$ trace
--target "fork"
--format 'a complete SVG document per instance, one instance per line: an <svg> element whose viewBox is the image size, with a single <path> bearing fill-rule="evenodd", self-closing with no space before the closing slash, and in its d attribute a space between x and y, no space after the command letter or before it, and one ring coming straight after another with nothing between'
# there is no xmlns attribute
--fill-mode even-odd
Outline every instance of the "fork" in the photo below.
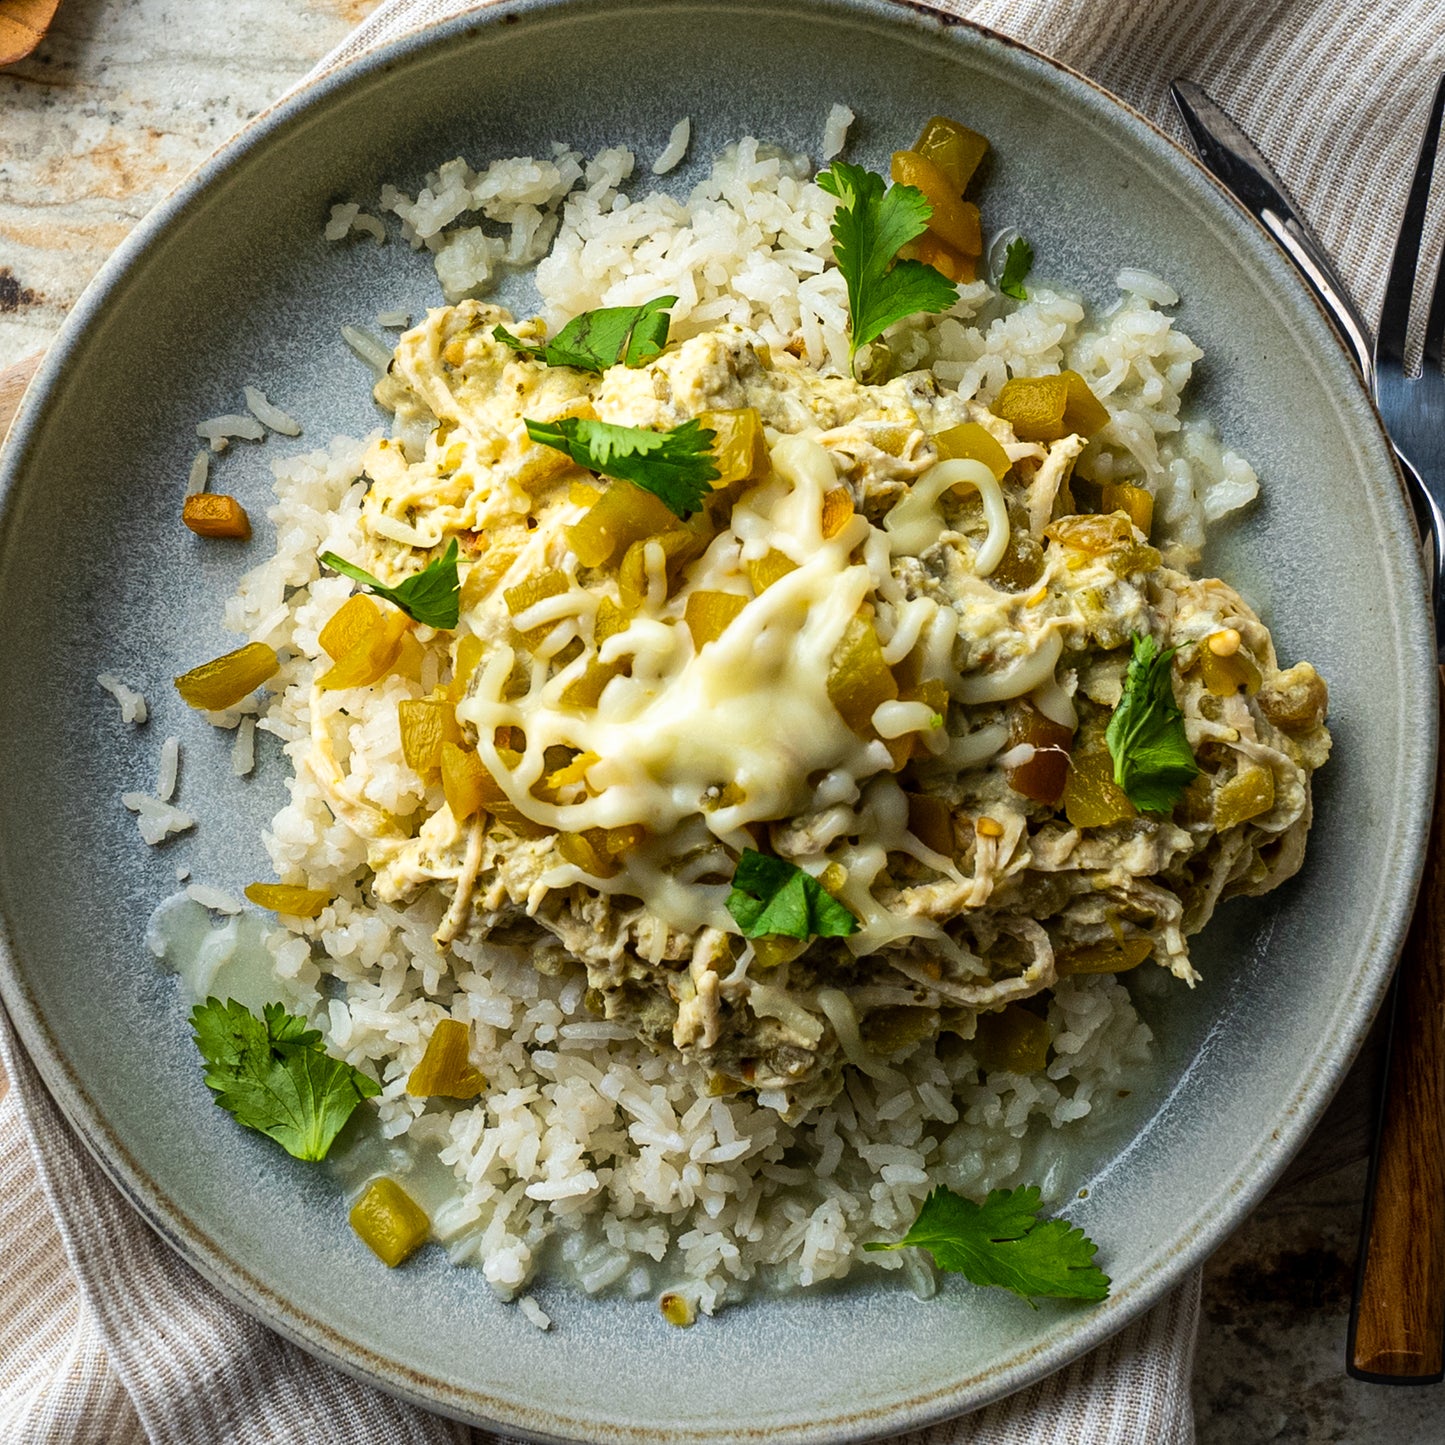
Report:
<svg viewBox="0 0 1445 1445"><path fill-rule="evenodd" d="M1422 887L1397 974L1386 1081L1368 1191L1348 1349L1348 1371L1357 1378L1385 1383L1430 1383L1445 1377L1445 754L1443 750ZM1444 77L1436 89L1390 271L1374 352L1375 398L1416 501L1435 539L1432 596L1438 647L1445 638L1445 521L1445 267L1437 265L1426 323L1421 373L1411 377L1406 368L1407 334L1445 102Z"/></svg>

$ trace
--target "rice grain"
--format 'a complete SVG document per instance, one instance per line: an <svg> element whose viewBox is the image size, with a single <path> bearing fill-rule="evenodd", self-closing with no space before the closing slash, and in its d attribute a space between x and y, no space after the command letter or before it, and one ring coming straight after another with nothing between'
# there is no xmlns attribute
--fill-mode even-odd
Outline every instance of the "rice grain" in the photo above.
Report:
<svg viewBox="0 0 1445 1445"><path fill-rule="evenodd" d="M247 407L251 414L272 431L288 436L299 436L302 430L300 424L284 411L270 403L262 391L255 387L247 385L244 389Z"/></svg>
<svg viewBox="0 0 1445 1445"><path fill-rule="evenodd" d="M243 716L239 723L232 751L232 770L236 776L248 776L253 772L255 763L254 742L257 719L253 716Z"/></svg>
<svg viewBox="0 0 1445 1445"><path fill-rule="evenodd" d="M177 781L179 758L179 741L177 737L171 736L165 739L161 747L156 794L158 801L169 803L174 793Z"/></svg>
<svg viewBox="0 0 1445 1445"><path fill-rule="evenodd" d="M662 175L674 169L684 158L690 141L691 125L689 117L683 117L673 128L666 146L653 163L651 168L653 175Z"/></svg>
<svg viewBox="0 0 1445 1445"><path fill-rule="evenodd" d="M223 451L231 439L262 441L265 436L265 427L253 416L227 414L199 422L196 427L196 434L209 442L213 451Z"/></svg>
<svg viewBox="0 0 1445 1445"><path fill-rule="evenodd" d="M195 817L167 803L140 792L126 792L121 795L121 802L129 810L137 814L138 827L143 841L152 846L157 846L173 835L195 827Z"/></svg>
<svg viewBox="0 0 1445 1445"><path fill-rule="evenodd" d="M244 906L241 901L223 890L206 885L192 883L185 888L186 895L206 908L224 915L240 914Z"/></svg>
<svg viewBox="0 0 1445 1445"><path fill-rule="evenodd" d="M190 468L186 491L187 496L203 493L208 487L210 464L210 451L203 449L196 453Z"/></svg>
<svg viewBox="0 0 1445 1445"><path fill-rule="evenodd" d="M148 715L147 703L143 695L125 684L115 675L110 673L102 673L97 676L97 682L100 687L112 695L120 706L123 721L138 726L146 722Z"/></svg>
<svg viewBox="0 0 1445 1445"><path fill-rule="evenodd" d="M830 162L842 152L846 144L848 130L855 119L854 113L848 107L836 102L831 108L825 123L820 150L820 157L824 163Z"/></svg>

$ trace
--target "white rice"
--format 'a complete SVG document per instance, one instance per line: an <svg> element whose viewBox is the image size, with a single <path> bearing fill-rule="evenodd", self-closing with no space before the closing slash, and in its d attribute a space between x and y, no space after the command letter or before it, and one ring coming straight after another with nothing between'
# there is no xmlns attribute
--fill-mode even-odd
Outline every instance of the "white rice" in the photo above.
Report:
<svg viewBox="0 0 1445 1445"><path fill-rule="evenodd" d="M391 359L391 349L382 342L368 333L350 325L342 325L341 332L344 340L354 353L371 367L377 376L384 375Z"/></svg>
<svg viewBox="0 0 1445 1445"><path fill-rule="evenodd" d="M584 979L541 974L519 949L460 941L445 958L430 941L447 901L432 891L403 906L376 901L359 883L367 854L302 766L264 839L278 876L326 890L334 900L317 920L290 920L270 936L275 964L334 1052L383 1082L376 1113L384 1139L454 1174L454 1193L431 1210L434 1236L543 1328L548 1321L526 1292L544 1249L554 1248L580 1288L643 1295L679 1283L704 1312L746 1292L752 1280L803 1287L865 1267L892 1271L925 1294L933 1275L917 1252L863 1254L865 1241L898 1237L938 1183L979 1198L988 1188L1038 1182L1053 1209L1068 1202L1055 1130L1087 1131L1101 1107L1146 1076L1152 1035L1112 976L1063 979L1047 1004L1054 1054L1042 1075L982 1074L969 1045L955 1038L848 1076L839 1098L794 1124L749 1096L709 1098L694 1066L654 1052L586 1009ZM686 199L624 193L636 159L622 147L585 159L559 145L548 158L504 160L476 172L461 158L441 166L415 198L387 186L381 198L412 246L431 250L449 297L550 250L535 271L547 323L555 327L580 310L676 293L674 336L735 321L835 372L847 369L846 298L838 271L826 267L834 201L812 182L808 163L748 139L729 149ZM1200 353L1163 311L1174 295L1159 277L1124 271L1117 302L1091 315L1073 292L1032 282L1027 304L1004 302L984 281L964 287L950 314L901 323L887 337L900 366L931 366L941 385L988 402L1008 377L1077 368L1109 408L1112 421L1087 458L1097 478L1131 476L1156 493L1161 523L1186 551L1202 540L1204 522L1255 493L1254 473L1202 423L1180 418L1180 394ZM279 738L294 768L308 749L319 631L352 591L345 579L320 574L318 552L362 553L360 442L341 439L276 465L276 556L248 575L226 609L228 627L284 651L260 727ZM421 784L402 758L395 707L421 687L396 675L346 706L352 778L367 803L405 817L422 802ZM477 1103L433 1111L404 1088L436 1022L445 1015L469 1023L489 1089ZM390 355L380 342L348 326L347 342L380 371ZM825 156L843 145L852 113L834 106L824 132ZM190 895L214 908L217 891L191 885ZM316 705L336 713L342 695L321 692Z"/></svg>
<svg viewBox="0 0 1445 1445"><path fill-rule="evenodd" d="M218 452L225 450L230 440L239 438L254 441L263 440L266 434L264 426L254 416L233 414L227 414L199 422L196 428L197 435L209 442L213 451Z"/></svg>
<svg viewBox="0 0 1445 1445"><path fill-rule="evenodd" d="M382 187L381 206L401 218L403 237L414 247L433 251L436 270L448 301L490 282L500 268L529 266L544 254L557 228L557 206L584 174L581 156L558 144L550 158L519 158L497 161L478 173L459 156L428 176L421 192L412 198L391 186ZM474 223L448 230L461 217L475 217L505 230L503 235Z"/></svg>
<svg viewBox="0 0 1445 1445"><path fill-rule="evenodd" d="M362 211L356 203L341 203L332 206L328 223L324 230L325 239L332 241L341 241L354 232L369 235L380 245L386 240L385 224L378 218Z"/></svg>
<svg viewBox="0 0 1445 1445"><path fill-rule="evenodd" d="M165 739L161 748L155 797L161 802L168 803L173 797L177 781L179 761L179 739L173 735Z"/></svg>
<svg viewBox="0 0 1445 1445"><path fill-rule="evenodd" d="M360 206L355 203L338 203L331 207L329 219L323 233L326 240L337 241L345 238L350 233L352 222L360 211Z"/></svg>
<svg viewBox="0 0 1445 1445"><path fill-rule="evenodd" d="M223 890L206 885L192 883L185 888L186 895L207 909L226 915L240 914L244 907L244 903Z"/></svg>
<svg viewBox="0 0 1445 1445"><path fill-rule="evenodd" d="M291 437L300 435L302 428L295 419L279 408L271 404L262 391L255 387L247 385L244 389L247 407L251 414L272 431Z"/></svg>
<svg viewBox="0 0 1445 1445"><path fill-rule="evenodd" d="M674 169L684 158L690 141L691 127L690 117L684 117L672 129L667 145L654 161L651 168L654 175L662 175Z"/></svg>
<svg viewBox="0 0 1445 1445"><path fill-rule="evenodd" d="M226 730L235 730L245 717L257 714L260 709L260 704L254 693L228 709L211 711L201 711L200 716L213 727Z"/></svg>
<svg viewBox="0 0 1445 1445"><path fill-rule="evenodd" d="M204 492L207 488L209 480L210 454L208 450L202 449L196 453L190 468L186 491L187 496Z"/></svg>
<svg viewBox="0 0 1445 1445"><path fill-rule="evenodd" d="M517 1301L519 1309L525 1318L539 1329L545 1331L551 1328L551 1319L531 1295L523 1295Z"/></svg>
<svg viewBox="0 0 1445 1445"><path fill-rule="evenodd" d="M102 673L97 676L97 684L115 698L121 709L122 720L127 723L138 726L146 722L148 715L147 703L143 695L125 684L115 675L110 673Z"/></svg>
<svg viewBox="0 0 1445 1445"><path fill-rule="evenodd" d="M386 239L386 229L384 224L380 219L365 212L360 212L353 219L351 227L352 231L371 236L375 241L377 245L383 245Z"/></svg>
<svg viewBox="0 0 1445 1445"><path fill-rule="evenodd" d="M121 795L121 802L129 810L137 814L138 828L143 841L153 846L163 843L168 837L195 827L195 817L169 803L139 792L126 792Z"/></svg>
<svg viewBox="0 0 1445 1445"><path fill-rule="evenodd" d="M843 104L835 103L830 109L824 128L820 150L821 160L826 164L842 153L846 144L848 130L855 118L854 112Z"/></svg>
<svg viewBox="0 0 1445 1445"><path fill-rule="evenodd" d="M254 740L257 720L252 716L247 716L240 719L232 752L232 770L236 776L249 776L254 769L255 761Z"/></svg>
<svg viewBox="0 0 1445 1445"><path fill-rule="evenodd" d="M1131 293L1155 305L1167 307L1177 305L1180 299L1178 293L1155 275L1149 272L1132 268L1124 268L1117 274L1116 283L1120 291Z"/></svg>
<svg viewBox="0 0 1445 1445"><path fill-rule="evenodd" d="M392 310L378 313L375 319L377 325L385 329L403 329L409 326L411 322L411 312L404 310Z"/></svg>

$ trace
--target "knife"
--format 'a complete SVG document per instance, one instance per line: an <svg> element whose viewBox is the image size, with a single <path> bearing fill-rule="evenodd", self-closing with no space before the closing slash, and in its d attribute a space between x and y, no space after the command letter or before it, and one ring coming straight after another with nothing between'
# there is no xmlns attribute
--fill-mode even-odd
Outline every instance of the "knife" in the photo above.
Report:
<svg viewBox="0 0 1445 1445"><path fill-rule="evenodd" d="M1355 305L1317 236L1289 197L1282 181L1244 130L1200 85L1185 79L1176 79L1169 89L1201 163L1264 228L1290 258L1319 301L1352 358L1372 399L1375 389L1372 330ZM1421 536L1429 591L1440 637L1445 643L1445 577L1440 574L1445 554L1445 516L1408 461L1396 449L1395 455L1408 484L1406 488Z"/></svg>
<svg viewBox="0 0 1445 1445"><path fill-rule="evenodd" d="M1171 85L1171 94L1201 162L1267 231L1292 260L1321 303L1353 357L1369 391L1374 391L1372 330L1356 308L1321 243L1288 196L1283 183L1243 129L1197 83L1178 78Z"/></svg>
<svg viewBox="0 0 1445 1445"><path fill-rule="evenodd" d="M1367 1207L1347 1342L1347 1373L1372 1383L1427 1384L1442 1379L1438 1274L1418 1268L1423 1241L1406 1248L1399 1231L1411 1228L1396 1208L1389 1228L1397 1231L1391 1238L1377 1237L1373 1206L1380 1176L1385 1097L1367 1184ZM1202 163L1264 227L1295 264L1340 335L1373 399L1376 385L1371 330L1354 305L1317 237L1292 203L1282 182L1241 127L1199 86L1182 78L1172 83L1170 91ZM1401 996L1419 994L1418 979L1437 976L1417 966L1410 977L1397 976L1385 1007L1389 1023L1386 1052L1391 1094L1426 1091L1412 1072L1425 1056L1410 1047L1416 1041ZM1445 592L1437 559L1445 555L1445 524L1431 494L1406 458L1395 449L1420 528L1438 637L1445 643ZM1431 934L1428 907L1416 914L1403 968L1440 949L1443 941ZM1382 1253L1372 1288L1368 1331L1361 1321L1368 1263L1377 1244ZM1407 1146L1395 1156L1410 1165L1420 1162ZM1442 827L1438 811L1434 829Z"/></svg>

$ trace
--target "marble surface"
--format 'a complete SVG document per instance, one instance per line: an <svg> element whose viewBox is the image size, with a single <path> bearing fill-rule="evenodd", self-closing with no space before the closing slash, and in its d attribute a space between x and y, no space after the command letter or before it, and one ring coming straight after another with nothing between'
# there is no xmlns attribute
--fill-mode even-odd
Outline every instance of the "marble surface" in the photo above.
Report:
<svg viewBox="0 0 1445 1445"><path fill-rule="evenodd" d="M1202 1317L1193 1383L1199 1445L1436 1445L1445 1438L1445 1386L1402 1388L1361 1383L1346 1376L1343 1363L1365 1172L1362 1160L1295 1187L1277 1189L1206 1266Z"/></svg>
<svg viewBox="0 0 1445 1445"><path fill-rule="evenodd" d="M93 273L140 218L211 151L308 70L376 6L377 0L64 0L45 41L33 55L0 73L0 367L44 346Z"/></svg>
<svg viewBox="0 0 1445 1445"><path fill-rule="evenodd" d="M92 274L140 217L214 147L309 69L373 8L378 0L64 0L49 37L30 58L0 73L0 370L43 348ZM1328 1442L1434 1445L1445 1438L1445 1388L1402 1389L1358 1384L1343 1373L1344 1344L1364 1182L1363 1152L1379 1051L1375 1036L1314 1139L1274 1192L1208 1265L1194 1387L1200 1445L1297 1445Z"/></svg>

